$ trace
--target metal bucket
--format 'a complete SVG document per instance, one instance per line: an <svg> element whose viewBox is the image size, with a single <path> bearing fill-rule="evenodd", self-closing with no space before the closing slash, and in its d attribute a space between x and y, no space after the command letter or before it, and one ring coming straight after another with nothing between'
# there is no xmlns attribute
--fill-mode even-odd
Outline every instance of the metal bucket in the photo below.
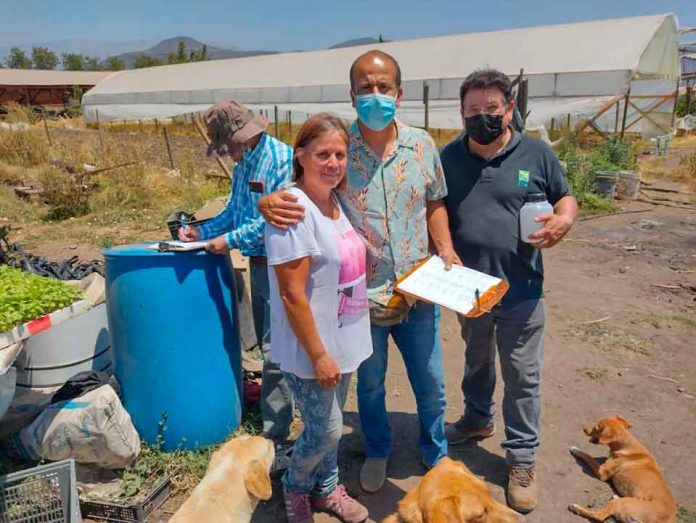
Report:
<svg viewBox="0 0 696 523"><path fill-rule="evenodd" d="M596 185L596 193L603 198L613 199L618 179L618 173L613 171L598 171L594 174Z"/></svg>
<svg viewBox="0 0 696 523"><path fill-rule="evenodd" d="M637 199L640 187L640 173L633 171L620 171L618 174L618 180L616 188L616 198L620 200L635 200Z"/></svg>

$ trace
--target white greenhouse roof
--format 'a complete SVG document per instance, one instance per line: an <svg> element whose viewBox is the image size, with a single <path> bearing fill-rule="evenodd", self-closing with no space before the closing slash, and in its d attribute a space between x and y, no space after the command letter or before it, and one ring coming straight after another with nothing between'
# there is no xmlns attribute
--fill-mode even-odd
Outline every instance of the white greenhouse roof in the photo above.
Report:
<svg viewBox="0 0 696 523"><path fill-rule="evenodd" d="M650 83L662 89L651 94L663 96L674 90L680 74L677 19L673 14L667 14L428 38L330 50L279 54L155 67L117 72L104 79L82 98L87 120L94 120L98 110L100 120L143 118L163 118L204 110L218 100L236 99L256 109L271 110L277 105L281 111L293 110L293 118L326 110L350 117L354 115L350 106L348 72L355 58L369 49L378 48L394 56L401 64L405 97L397 117L413 125L423 125L423 81L429 84L430 120L431 127L461 127L458 112L458 92L462 80L475 69L493 67L515 77L522 68L529 81L530 119L538 119L535 110L544 114L544 118L566 114L572 109L593 110L615 97L625 94L642 80L662 80Z"/></svg>

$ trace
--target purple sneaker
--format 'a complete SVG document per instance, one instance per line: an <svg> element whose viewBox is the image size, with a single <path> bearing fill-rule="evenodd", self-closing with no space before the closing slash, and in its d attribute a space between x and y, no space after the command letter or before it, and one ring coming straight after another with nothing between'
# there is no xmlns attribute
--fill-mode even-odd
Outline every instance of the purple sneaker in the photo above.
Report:
<svg viewBox="0 0 696 523"><path fill-rule="evenodd" d="M345 523L360 523L366 520L369 514L367 508L357 501L348 495L344 486L339 483L334 490L327 496L312 496L311 501L313 508L317 511L326 512L335 516Z"/></svg>
<svg viewBox="0 0 696 523"><path fill-rule="evenodd" d="M313 517L310 504L310 498L309 494L301 492L293 492L284 490L283 491L287 522L290 523L313 523Z"/></svg>

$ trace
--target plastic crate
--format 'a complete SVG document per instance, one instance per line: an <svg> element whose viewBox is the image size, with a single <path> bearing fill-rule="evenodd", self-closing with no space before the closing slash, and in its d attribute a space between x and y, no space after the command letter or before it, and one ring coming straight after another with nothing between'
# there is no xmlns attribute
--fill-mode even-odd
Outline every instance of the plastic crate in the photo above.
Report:
<svg viewBox="0 0 696 523"><path fill-rule="evenodd" d="M114 503L80 500L79 503L81 511L85 518L93 518L110 522L125 523L142 523L167 500L171 493L172 489L171 479L170 475L165 475L160 481L153 486L152 490L141 502L133 504L126 505Z"/></svg>
<svg viewBox="0 0 696 523"><path fill-rule="evenodd" d="M5 476L0 476L0 523L78 523L82 521L76 488L74 460L70 459L9 474Z"/></svg>

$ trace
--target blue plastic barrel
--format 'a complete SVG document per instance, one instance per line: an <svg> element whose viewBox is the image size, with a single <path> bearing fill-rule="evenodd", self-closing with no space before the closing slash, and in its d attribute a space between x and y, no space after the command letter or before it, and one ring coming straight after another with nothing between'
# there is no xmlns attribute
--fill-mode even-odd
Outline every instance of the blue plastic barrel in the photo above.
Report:
<svg viewBox="0 0 696 523"><path fill-rule="evenodd" d="M112 341L114 372L122 388L124 405L141 437L150 444L161 443L164 450L180 448L190 449L223 441L240 424L242 391L241 358L231 264L229 257L201 251L160 253L142 244L104 249L107 292L107 312Z"/></svg>

